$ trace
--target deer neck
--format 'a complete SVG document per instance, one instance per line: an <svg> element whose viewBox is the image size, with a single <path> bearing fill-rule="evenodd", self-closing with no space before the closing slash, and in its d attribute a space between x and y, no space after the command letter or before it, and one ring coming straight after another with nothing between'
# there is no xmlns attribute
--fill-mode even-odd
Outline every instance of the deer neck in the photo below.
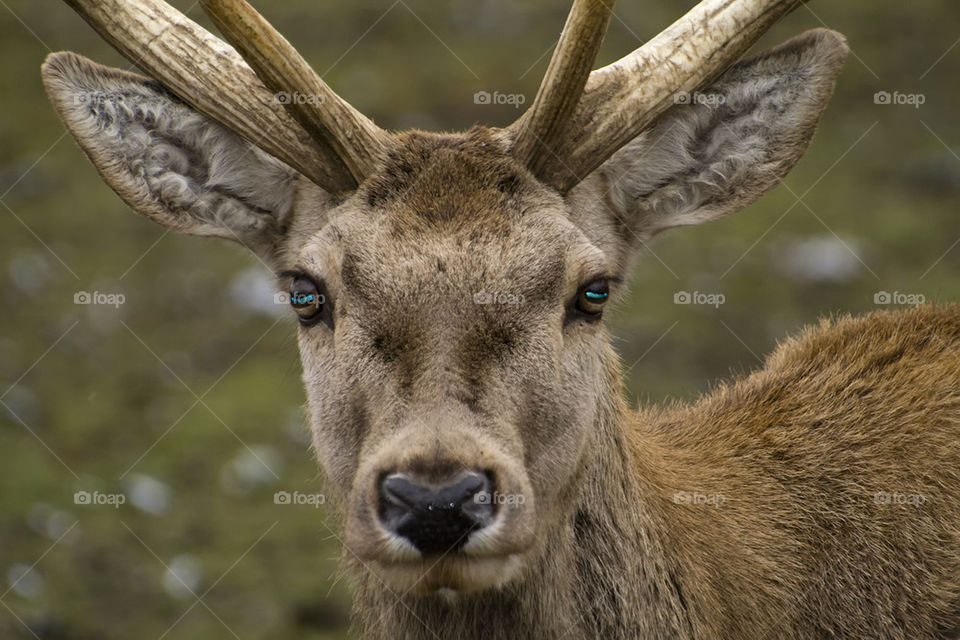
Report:
<svg viewBox="0 0 960 640"><path fill-rule="evenodd" d="M571 489L571 501L576 506L548 527L536 559L528 568L523 577L494 592L459 597L456 601L406 596L389 591L371 571L354 566L358 581L354 602L363 637L424 639L441 637L525 639L598 637L623 640L641 637L689 638L687 615L673 571L661 544L662 529L652 495L642 489L628 441L629 414L621 395L619 368L610 366L608 379L609 388L590 437L592 445L586 450L582 474Z"/></svg>

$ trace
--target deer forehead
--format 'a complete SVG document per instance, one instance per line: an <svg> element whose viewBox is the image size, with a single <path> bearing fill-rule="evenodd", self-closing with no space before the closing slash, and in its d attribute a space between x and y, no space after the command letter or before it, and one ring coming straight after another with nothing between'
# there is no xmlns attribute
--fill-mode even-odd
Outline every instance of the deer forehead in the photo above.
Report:
<svg viewBox="0 0 960 640"><path fill-rule="evenodd" d="M530 308L555 303L585 278L605 273L605 257L570 220L566 204L557 193L541 184L513 159L488 130L478 129L462 135L436 135L417 132L403 135L363 186L329 215L330 222L308 236L301 246L290 252L294 264L318 275L339 296L380 308L401 304L429 304L435 308L463 308L475 304L484 305L484 295L494 296L493 304L522 301Z"/></svg>

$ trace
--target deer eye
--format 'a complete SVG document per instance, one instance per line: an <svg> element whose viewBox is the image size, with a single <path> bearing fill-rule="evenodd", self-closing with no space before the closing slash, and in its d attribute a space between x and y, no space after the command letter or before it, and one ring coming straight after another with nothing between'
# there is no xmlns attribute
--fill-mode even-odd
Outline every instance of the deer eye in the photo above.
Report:
<svg viewBox="0 0 960 640"><path fill-rule="evenodd" d="M322 319L331 317L329 305L322 288L310 278L300 275L295 275L291 281L289 293L289 301L291 306L297 314L301 324L305 326L312 326Z"/></svg>
<svg viewBox="0 0 960 640"><path fill-rule="evenodd" d="M592 282L581 288L578 294L575 304L577 311L591 318L599 318L602 313L603 308L609 297L609 286L606 279L600 279Z"/></svg>

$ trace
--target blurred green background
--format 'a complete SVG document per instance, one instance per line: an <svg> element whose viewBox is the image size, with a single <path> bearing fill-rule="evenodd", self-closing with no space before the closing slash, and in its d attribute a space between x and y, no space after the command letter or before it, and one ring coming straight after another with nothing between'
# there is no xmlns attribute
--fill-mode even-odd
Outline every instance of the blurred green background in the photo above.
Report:
<svg viewBox="0 0 960 640"><path fill-rule="evenodd" d="M321 508L273 504L275 491L321 492L323 483L308 452L292 314L273 304L270 282L257 261L229 243L177 236L131 213L97 176L55 117L40 88L39 67L46 53L66 48L115 66L130 67L62 2L1 0L0 10L0 299L3 331L0 337L0 638L149 640L163 638L322 639L348 637L349 586L336 572L336 522ZM739 215L722 222L665 234L637 264L629 297L609 319L622 354L632 403L695 398L719 378L754 368L777 340L822 315L872 310L877 292L923 295L927 301L960 299L960 126L957 121L960 7L954 0L864 3L813 2L784 19L760 44L764 47L823 24L847 34L853 51L811 150L779 188ZM386 128L464 129L477 122L504 126L520 113L511 106L474 105L474 92L520 93L531 102L569 5L561 0L423 0L326 2L263 0L255 3L343 96ZM693 5L693 0L621 2L598 62L606 64L634 49ZM724 294L721 307L673 304L679 291ZM122 306L73 304L79 291L124 294ZM125 495L120 506L75 504L76 491ZM883 92L922 96L923 105L876 104L874 95ZM173 3L210 28L193 0Z"/></svg>

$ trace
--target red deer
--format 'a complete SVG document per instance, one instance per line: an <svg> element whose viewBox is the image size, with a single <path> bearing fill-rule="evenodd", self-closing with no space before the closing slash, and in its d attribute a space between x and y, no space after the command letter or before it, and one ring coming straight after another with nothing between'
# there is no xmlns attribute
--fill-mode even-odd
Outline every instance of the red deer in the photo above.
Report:
<svg viewBox="0 0 960 640"><path fill-rule="evenodd" d="M343 523L343 559L356 581L357 628L369 638L909 638L956 638L960 632L960 307L950 305L836 318L782 343L759 371L723 385L690 406L630 411L623 400L620 363L603 324L604 309L622 290L637 248L663 229L715 220L741 209L775 186L806 150L848 50L842 35L813 30L743 62L738 59L797 0L704 0L660 35L610 66L590 72L611 14L612 0L576 0L536 98L514 125L455 134L386 133L335 94L281 36L243 0L200 1L232 48L159 0L67 0L101 35L152 77L106 68L72 53L51 54L43 68L44 85L60 117L107 183L136 211L176 231L235 239L275 269L296 314L314 450ZM713 100L677 100L681 92L714 96Z"/></svg>

